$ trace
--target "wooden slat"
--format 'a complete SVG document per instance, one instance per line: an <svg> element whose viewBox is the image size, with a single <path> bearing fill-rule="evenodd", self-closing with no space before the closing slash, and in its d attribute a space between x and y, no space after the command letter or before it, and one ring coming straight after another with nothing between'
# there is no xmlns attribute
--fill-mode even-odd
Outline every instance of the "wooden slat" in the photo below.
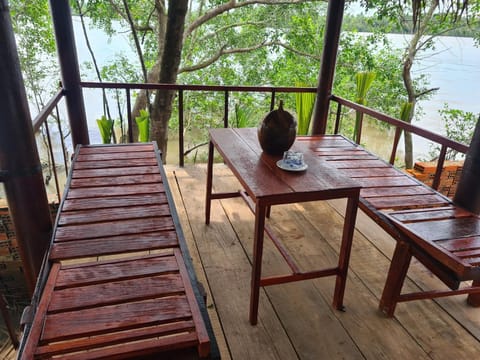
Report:
<svg viewBox="0 0 480 360"><path fill-rule="evenodd" d="M94 198L74 199L66 199L63 204L62 211L108 208L135 206L160 204L167 203L167 198L164 192L158 192L156 193L137 194L113 196L105 196L105 194Z"/></svg>
<svg viewBox="0 0 480 360"><path fill-rule="evenodd" d="M120 333L104 334L88 338L75 339L65 342L51 343L37 348L36 355L42 357L53 356L77 352L79 351L90 350L88 356L92 356L91 351L92 347L100 350L101 347L110 346L118 344L123 347L130 342L137 341L143 339L170 336L171 341L178 341L178 334L184 333L191 333L194 327L193 321L180 321L169 324L164 324L157 326L131 330Z"/></svg>
<svg viewBox="0 0 480 360"><path fill-rule="evenodd" d="M71 180L70 189L84 187L112 186L116 186L138 184L158 183L162 182L160 174L143 174L139 175L113 176L108 176L89 178L76 178Z"/></svg>
<svg viewBox="0 0 480 360"><path fill-rule="evenodd" d="M166 191L161 183L156 183L154 184L146 184L130 185L126 185L115 187L106 187L84 188L70 189L67 195L67 199L92 198L99 196L122 196L129 195L148 194L162 192Z"/></svg>
<svg viewBox="0 0 480 360"><path fill-rule="evenodd" d="M480 236L473 236L475 237L456 238L444 240L439 240L435 243L450 251L460 251L469 249L473 249L480 248Z"/></svg>
<svg viewBox="0 0 480 360"><path fill-rule="evenodd" d="M117 144L119 145L111 146L85 145L80 148L80 154L94 154L99 152L106 153L113 153L134 152L138 152L153 151L154 149L153 144L131 144L125 145Z"/></svg>
<svg viewBox="0 0 480 360"><path fill-rule="evenodd" d="M125 253L174 247L178 246L178 239L175 231L170 231L154 232L148 233L125 235L116 236L92 239L83 239L75 241L54 242L50 255L50 260L61 260L85 257L106 255L110 254Z"/></svg>
<svg viewBox="0 0 480 360"><path fill-rule="evenodd" d="M443 206L449 203L443 197L436 195L432 195L428 194L426 195L414 195L398 196L380 197L376 197L368 198L368 202L372 205L377 209L386 209L409 208L429 207L438 206Z"/></svg>
<svg viewBox="0 0 480 360"><path fill-rule="evenodd" d="M417 209L411 210L401 211L390 214L390 215L395 216L396 219L404 223L420 221L431 220L439 220L443 219L463 217L472 215L468 212L460 208L452 206L447 207Z"/></svg>
<svg viewBox="0 0 480 360"><path fill-rule="evenodd" d="M78 162L73 163L73 170L82 169L93 169L108 168L123 167L148 166L157 165L156 159L152 157L153 158L141 159L142 158L136 159L114 160L107 160L92 162L84 161Z"/></svg>
<svg viewBox="0 0 480 360"><path fill-rule="evenodd" d="M49 313L79 310L85 308L98 307L133 301L140 301L148 299L177 295L181 295L184 290L183 281L179 274L171 274L153 275L146 277L135 278L124 280L110 280L107 282L68 288L55 291L53 295L48 309Z"/></svg>
<svg viewBox="0 0 480 360"><path fill-rule="evenodd" d="M135 175L158 174L159 170L157 165L153 165L151 166L123 167L111 168L90 169L82 170L79 169L72 173L72 179L89 178L111 176L120 176Z"/></svg>
<svg viewBox="0 0 480 360"><path fill-rule="evenodd" d="M124 152L107 153L103 152L98 152L87 154L80 152L76 159L76 163L83 162L100 162L114 160L118 160L141 159L156 159L155 155L152 151L140 152L129 152L127 148Z"/></svg>
<svg viewBox="0 0 480 360"><path fill-rule="evenodd" d="M345 160L333 161L329 161L330 164L339 169L358 168L387 168L390 166L384 162L380 160L370 160L366 159L368 160Z"/></svg>
<svg viewBox="0 0 480 360"><path fill-rule="evenodd" d="M126 259L112 260L101 262L87 263L71 266L64 266L59 274L55 285L56 289L61 289L68 286L83 286L91 284L106 282L111 280L126 279L136 277L141 277L150 275L161 274L178 271L178 266L172 251L168 254L162 255L155 255L136 257L130 257Z"/></svg>
<svg viewBox="0 0 480 360"><path fill-rule="evenodd" d="M110 220L115 220L132 219L144 217L161 217L170 215L170 210L168 204L161 204L157 205L154 205L148 205L125 207L119 207L107 209L91 209L87 210L65 211L60 214L58 223L60 226L77 224L99 222L104 222Z"/></svg>
<svg viewBox="0 0 480 360"><path fill-rule="evenodd" d="M416 181L406 176L394 176L392 177L375 177L355 178L355 181L359 183L362 187L366 188L373 187L394 187L399 186L397 187L414 186L419 184Z"/></svg>
<svg viewBox="0 0 480 360"><path fill-rule="evenodd" d="M56 234L55 239L57 242L64 241L74 241L82 239L94 238L129 234L137 234L147 232L152 232L166 230L174 230L174 225L173 220L169 217L157 217L155 218L146 218L112 221L100 223L86 224L66 226L58 228Z"/></svg>
<svg viewBox="0 0 480 360"><path fill-rule="evenodd" d="M42 341L58 341L74 337L93 336L93 335L119 331L148 326L164 322L176 320L182 320L191 316L189 306L185 296L173 296L168 298L152 299L143 301L93 308L77 311L64 312L50 315L47 315L42 336Z"/></svg>
<svg viewBox="0 0 480 360"><path fill-rule="evenodd" d="M382 196L380 197L396 196L400 196L430 194L434 194L433 190L419 184L413 186L389 187L382 186L370 188L361 188L361 197L368 200L368 198Z"/></svg>
<svg viewBox="0 0 480 360"><path fill-rule="evenodd" d="M372 177L389 177L404 176L404 174L393 168L383 167L382 168L354 169L342 169L342 172L353 178Z"/></svg>

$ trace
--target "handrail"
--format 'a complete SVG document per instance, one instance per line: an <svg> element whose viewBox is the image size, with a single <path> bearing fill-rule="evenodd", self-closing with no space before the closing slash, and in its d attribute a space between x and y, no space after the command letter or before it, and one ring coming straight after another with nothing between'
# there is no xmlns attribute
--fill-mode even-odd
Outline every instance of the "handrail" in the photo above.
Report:
<svg viewBox="0 0 480 360"><path fill-rule="evenodd" d="M64 90L60 89L38 114L33 121L33 131L34 133L38 132L41 126L51 114L64 95Z"/></svg>
<svg viewBox="0 0 480 360"><path fill-rule="evenodd" d="M443 136L422 128L392 117L382 113L337 96L331 95L331 100L343 105L347 106L355 110L361 111L363 113L407 131L418 135L442 145L444 145L454 150L464 153L468 152L469 146L455 141Z"/></svg>

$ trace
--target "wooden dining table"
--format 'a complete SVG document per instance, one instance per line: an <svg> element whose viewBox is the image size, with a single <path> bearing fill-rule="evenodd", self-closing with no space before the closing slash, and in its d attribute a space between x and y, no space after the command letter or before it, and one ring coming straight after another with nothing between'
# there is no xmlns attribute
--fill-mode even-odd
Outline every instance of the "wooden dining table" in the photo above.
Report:
<svg viewBox="0 0 480 360"><path fill-rule="evenodd" d="M330 165L315 153L315 141L295 141L291 150L303 153L304 161L308 168L302 171L289 171L281 169L276 163L283 158L263 152L257 137L257 128L223 128L209 130L210 135L206 192L206 206L205 210L206 224L210 223L211 200L222 199L241 196L249 206L255 216L249 320L252 325L257 324L260 287L265 286L329 276L336 276L336 281L333 299L333 307L343 311L343 301L356 217L359 201L360 185L342 172ZM270 215L270 208L275 205L298 203L310 201L326 200L346 197L347 201L340 250L337 266L318 270L303 271L295 262L281 241L281 234L277 234L269 228L266 220ZM244 188L238 191L225 193L212 193L214 156L215 150L220 154L224 161ZM290 268L291 273L262 277L262 257L265 232L270 237ZM315 241L315 239L304 239L304 241Z"/></svg>

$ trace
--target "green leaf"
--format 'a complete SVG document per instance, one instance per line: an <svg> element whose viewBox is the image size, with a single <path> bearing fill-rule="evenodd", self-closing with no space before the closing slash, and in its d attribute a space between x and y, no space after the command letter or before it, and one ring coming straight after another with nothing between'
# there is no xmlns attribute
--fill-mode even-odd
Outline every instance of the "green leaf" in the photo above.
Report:
<svg viewBox="0 0 480 360"><path fill-rule="evenodd" d="M103 145L104 144L109 144L111 141L112 131L114 122L110 119L107 119L105 115L104 114L101 118L96 120L101 136Z"/></svg>
<svg viewBox="0 0 480 360"><path fill-rule="evenodd" d="M148 142L150 139L149 131L150 129L150 119L148 111L144 109L140 110L140 115L135 118L139 131L139 136L138 141L141 142Z"/></svg>
<svg viewBox="0 0 480 360"><path fill-rule="evenodd" d="M306 135L308 132L315 102L316 97L316 93L295 93L296 104L296 108L298 125L297 132L298 135ZM306 85L301 83L296 83L295 86L298 87L306 87Z"/></svg>

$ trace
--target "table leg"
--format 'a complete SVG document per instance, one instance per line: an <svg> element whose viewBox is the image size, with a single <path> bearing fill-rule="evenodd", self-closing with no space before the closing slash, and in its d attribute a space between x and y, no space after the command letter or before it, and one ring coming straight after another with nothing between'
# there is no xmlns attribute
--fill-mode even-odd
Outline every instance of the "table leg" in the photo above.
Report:
<svg viewBox="0 0 480 360"><path fill-rule="evenodd" d="M210 222L211 203L212 191L213 166L214 149L214 145L210 140L209 144L209 148L208 161L207 170L206 191L205 214L205 223L208 225Z"/></svg>
<svg viewBox="0 0 480 360"><path fill-rule="evenodd" d="M338 267L338 273L336 278L336 282L334 294L333 305L337 310L344 310L343 301L347 277L349 261L354 233L357 210L359 201L358 196L354 197L349 197L346 210L344 224L341 247L340 251Z"/></svg>
<svg viewBox="0 0 480 360"><path fill-rule="evenodd" d="M253 252L253 258L252 271L251 286L250 309L250 322L253 326L257 324L258 313L259 297L261 273L263 248L264 232L265 221L267 209L266 205L257 203L255 211L254 247Z"/></svg>

